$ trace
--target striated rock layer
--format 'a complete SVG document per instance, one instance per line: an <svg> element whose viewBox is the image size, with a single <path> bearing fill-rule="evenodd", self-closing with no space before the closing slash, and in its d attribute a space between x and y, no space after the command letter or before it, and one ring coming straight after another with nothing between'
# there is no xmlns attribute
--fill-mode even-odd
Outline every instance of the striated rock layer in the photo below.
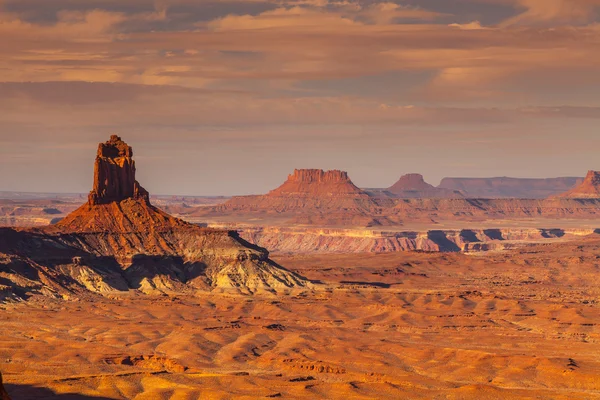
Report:
<svg viewBox="0 0 600 400"><path fill-rule="evenodd" d="M114 136L107 144L100 146L101 153L109 158L117 153L120 157L119 165L130 166L124 169L109 167L112 172L103 182L94 181L94 188L88 202L55 225L37 229L19 230L7 228L0 230L0 283L0 297L16 297L25 298L33 294L68 296L85 291L105 293L134 289L146 293L192 293L197 290L231 290L243 293L254 293L260 291L276 292L310 285L305 279L279 266L269 259L267 250L251 244L240 238L236 232L202 228L173 217L152 206L148 200L147 192L138 190L139 186L134 179L134 167L131 149ZM104 158L99 156L95 167L106 165Z"/></svg>
<svg viewBox="0 0 600 400"><path fill-rule="evenodd" d="M387 192L392 193L395 197L402 198L460 198L464 197L461 191L443 188L438 188L426 182L421 174L405 174L393 185L387 189Z"/></svg>
<svg viewBox="0 0 600 400"><path fill-rule="evenodd" d="M589 171L586 177L583 182L579 185L570 190L565 193L555 196L557 198L588 199L600 199L600 171Z"/></svg>
<svg viewBox="0 0 600 400"><path fill-rule="evenodd" d="M414 188L413 194L420 198L401 198L388 192L364 191L356 187L345 173L338 171L300 170L293 173L283 185L265 195L235 197L220 205L196 209L184 215L190 219L203 218L217 223L229 218L242 219L255 225L270 225L297 224L330 227L355 227L400 226L410 223L434 223L442 221L480 221L490 219L512 219L533 218L556 219L564 218L575 219L600 219L600 197L595 197L596 184L593 179L600 179L596 176L587 177L590 182L568 196L577 198L521 199L507 198L493 199L452 197L448 198L434 197L431 188L420 175L412 174L403 178L397 187L399 193L411 191L403 189ZM427 198L420 197L424 192L432 194Z"/></svg>
<svg viewBox="0 0 600 400"><path fill-rule="evenodd" d="M257 227L240 229L240 235L249 241L258 245L267 247L274 252L300 254L323 253L378 253L412 251L441 252L462 252L503 250L534 245L545 241L550 242L557 239L570 240L594 234L595 229L562 229L510 228L404 231L400 232L346 229L337 229Z"/></svg>

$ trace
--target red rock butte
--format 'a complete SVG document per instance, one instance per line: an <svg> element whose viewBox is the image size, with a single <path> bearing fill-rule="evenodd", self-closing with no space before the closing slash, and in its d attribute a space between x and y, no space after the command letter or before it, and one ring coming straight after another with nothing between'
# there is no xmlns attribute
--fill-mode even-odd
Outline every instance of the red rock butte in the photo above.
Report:
<svg viewBox="0 0 600 400"><path fill-rule="evenodd" d="M401 198L460 198L464 197L460 191L436 187L426 182L421 174L413 173L404 175L393 185L386 190Z"/></svg>
<svg viewBox="0 0 600 400"><path fill-rule="evenodd" d="M428 189L432 189L435 187L425 182L423 175L415 173L410 173L412 174L407 174L402 176L390 189L399 189L404 190L408 189L419 190Z"/></svg>
<svg viewBox="0 0 600 400"><path fill-rule="evenodd" d="M88 197L88 201L90 205L107 204L114 202L119 202L129 198L141 200L149 204L149 194L135 179L136 168L132 148L117 135L112 135L107 142L99 144L94 169L94 179L93 188Z"/></svg>
<svg viewBox="0 0 600 400"><path fill-rule="evenodd" d="M267 196L275 197L278 196L303 195L320 196L329 196L355 194L364 194L364 192L355 185L350 179L347 172L338 170L325 171L318 169L296 169L293 173L289 175L287 181L279 187L269 192Z"/></svg>

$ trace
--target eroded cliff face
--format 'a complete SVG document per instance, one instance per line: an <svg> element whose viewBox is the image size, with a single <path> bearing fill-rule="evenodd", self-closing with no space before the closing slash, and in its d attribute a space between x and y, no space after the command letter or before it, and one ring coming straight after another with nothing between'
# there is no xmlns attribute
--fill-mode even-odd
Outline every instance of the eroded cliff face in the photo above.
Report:
<svg viewBox="0 0 600 400"><path fill-rule="evenodd" d="M140 200L149 203L149 194L135 179L136 168L132 148L128 145L117 135L112 135L107 142L99 144L96 160L94 166L94 179L93 188L88 197L88 201L89 205L108 204L131 198Z"/></svg>
<svg viewBox="0 0 600 400"><path fill-rule="evenodd" d="M460 191L443 188L439 188L425 182L424 177L420 174L405 174L393 185L386 191L399 198L460 198L464 197Z"/></svg>
<svg viewBox="0 0 600 400"><path fill-rule="evenodd" d="M100 168L100 172L95 174L94 188L87 203L79 208L55 225L36 229L18 230L6 228L0 231L0 283L0 299L10 297L26 298L33 294L60 296L70 296L87 291L101 293L137 290L146 293L192 293L198 290L229 290L242 293L275 292L311 286L305 279L279 266L269 259L267 250L251 244L232 231L202 228L171 216L151 205L146 191L141 192L135 179L135 171L131 148L114 135L109 142L100 145L96 166Z"/></svg>
<svg viewBox="0 0 600 400"><path fill-rule="evenodd" d="M474 252L504 250L535 245L540 243L558 240L570 240L594 234L594 229L564 229L510 228L408 231L398 232L348 229L272 228L245 228L240 230L241 236L249 241L268 248L275 252L308 254L313 253L379 253L409 251L442 252Z"/></svg>

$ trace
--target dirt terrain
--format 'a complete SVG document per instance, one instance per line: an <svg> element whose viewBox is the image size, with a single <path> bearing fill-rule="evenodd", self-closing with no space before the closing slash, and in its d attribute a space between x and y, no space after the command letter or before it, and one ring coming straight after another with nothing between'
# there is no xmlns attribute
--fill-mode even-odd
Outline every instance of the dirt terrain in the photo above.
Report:
<svg viewBox="0 0 600 400"><path fill-rule="evenodd" d="M64 398L53 394L79 393L79 399L313 398L344 399L402 398L413 399L600 399L600 289L596 282L599 266L600 239L592 238L574 243L545 245L519 252L485 255L407 253L348 255L300 255L280 257L276 261L318 283L313 288L296 294L247 296L205 292L190 296L152 296L126 292L92 294L67 301L35 296L25 303L5 303L0 314L0 365L7 390L14 399Z"/></svg>

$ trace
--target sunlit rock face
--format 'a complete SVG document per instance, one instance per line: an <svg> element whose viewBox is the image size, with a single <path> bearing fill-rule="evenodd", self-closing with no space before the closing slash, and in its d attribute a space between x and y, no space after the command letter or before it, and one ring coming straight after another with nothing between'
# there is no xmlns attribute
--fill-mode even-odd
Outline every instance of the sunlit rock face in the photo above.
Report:
<svg viewBox="0 0 600 400"><path fill-rule="evenodd" d="M97 155L94 167L94 177L93 188L89 195L88 199L89 205L104 204L108 204L112 202L118 202L130 198L139 199L149 203L149 194L135 179L136 170L132 147L128 145L118 135L112 135L107 142L99 144Z"/></svg>

